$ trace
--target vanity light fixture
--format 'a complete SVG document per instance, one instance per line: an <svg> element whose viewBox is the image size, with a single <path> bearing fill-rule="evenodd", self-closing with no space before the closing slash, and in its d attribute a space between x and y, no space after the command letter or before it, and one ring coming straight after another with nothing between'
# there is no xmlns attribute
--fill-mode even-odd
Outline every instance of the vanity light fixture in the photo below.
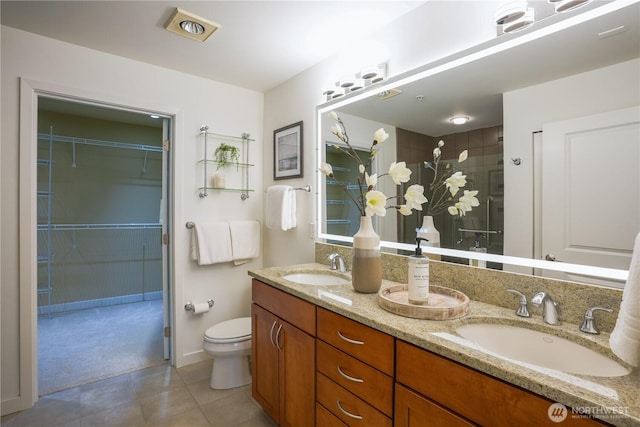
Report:
<svg viewBox="0 0 640 427"><path fill-rule="evenodd" d="M503 25L514 21L522 17L526 14L527 10L527 0L518 0L516 1L511 1L502 5L495 11L494 16L495 21L498 26Z"/></svg>
<svg viewBox="0 0 640 427"><path fill-rule="evenodd" d="M469 121L469 117L465 116L456 116L449 119L450 122L456 125L462 125L468 122Z"/></svg>
<svg viewBox="0 0 640 427"><path fill-rule="evenodd" d="M342 77L331 86L326 87L322 89L322 94L325 98L327 102L351 92L361 90L373 84L386 80L386 63L379 63L381 64L364 67L360 72L353 75L347 75Z"/></svg>
<svg viewBox="0 0 640 427"><path fill-rule="evenodd" d="M570 11L589 4L593 0L562 0L558 1L552 1L555 5L555 12L560 13Z"/></svg>
<svg viewBox="0 0 640 427"><path fill-rule="evenodd" d="M189 38L195 40L203 42L209 38L220 26L213 22L189 12L177 7L165 25L165 29L175 33Z"/></svg>
<svg viewBox="0 0 640 427"><path fill-rule="evenodd" d="M503 26L503 33L511 33L523 30L533 25L535 21L535 11L533 8L529 8L524 16Z"/></svg>

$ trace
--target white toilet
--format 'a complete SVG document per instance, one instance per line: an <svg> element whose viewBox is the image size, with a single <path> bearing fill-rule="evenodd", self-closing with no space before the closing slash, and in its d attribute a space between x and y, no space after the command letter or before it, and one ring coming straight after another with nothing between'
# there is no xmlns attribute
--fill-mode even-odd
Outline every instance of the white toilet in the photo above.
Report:
<svg viewBox="0 0 640 427"><path fill-rule="evenodd" d="M229 320L216 324L206 330L203 339L203 348L205 352L213 357L210 385L211 389L226 389L238 387L251 383L250 361L249 357L251 353L251 317L243 317Z"/></svg>

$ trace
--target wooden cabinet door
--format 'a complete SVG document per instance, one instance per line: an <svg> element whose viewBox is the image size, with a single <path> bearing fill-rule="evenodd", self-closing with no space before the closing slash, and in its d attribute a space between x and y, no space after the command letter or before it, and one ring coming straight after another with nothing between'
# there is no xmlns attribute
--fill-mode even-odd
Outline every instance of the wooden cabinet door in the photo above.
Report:
<svg viewBox="0 0 640 427"><path fill-rule="evenodd" d="M438 427L469 427L474 425L461 417L410 390L402 385L397 384L395 394L395 410L394 427L417 427L421 426Z"/></svg>
<svg viewBox="0 0 640 427"><path fill-rule="evenodd" d="M313 426L315 421L315 338L286 322L280 320L281 329L277 336L277 346L281 349L279 358L280 408L280 426L287 427Z"/></svg>
<svg viewBox="0 0 640 427"><path fill-rule="evenodd" d="M280 407L279 396L279 353L274 340L278 324L278 318L268 311L255 304L252 304L252 396L262 407L267 414L278 424Z"/></svg>

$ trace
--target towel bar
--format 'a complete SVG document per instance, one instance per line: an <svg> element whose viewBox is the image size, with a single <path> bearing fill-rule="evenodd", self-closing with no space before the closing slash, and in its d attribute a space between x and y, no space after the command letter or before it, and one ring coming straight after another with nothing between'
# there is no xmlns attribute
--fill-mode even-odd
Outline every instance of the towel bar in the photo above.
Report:
<svg viewBox="0 0 640 427"><path fill-rule="evenodd" d="M308 193L309 193L313 190L312 189L311 185L307 185L309 184L306 185L302 187L291 188L293 189L291 190L298 191L304 191ZM265 189L264 193L268 192Z"/></svg>

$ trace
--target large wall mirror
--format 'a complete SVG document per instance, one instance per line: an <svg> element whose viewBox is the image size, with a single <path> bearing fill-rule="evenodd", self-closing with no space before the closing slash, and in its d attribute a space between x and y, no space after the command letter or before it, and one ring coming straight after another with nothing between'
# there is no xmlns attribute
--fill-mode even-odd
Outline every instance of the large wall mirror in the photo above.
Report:
<svg viewBox="0 0 640 427"><path fill-rule="evenodd" d="M318 165L330 159L336 162L333 144L339 142L331 132L329 112L334 111L345 121L353 144L367 146L377 128L384 127L390 135L372 168L383 174L391 161L405 161L413 174L408 184L429 182L430 177L425 162L433 161L432 150L442 140L443 161L455 164L459 151L468 150L469 156L462 169L467 176L467 190L477 190L480 204L461 218L445 214L434 215L434 222L441 235L440 247L428 247L425 251L450 261L615 287L624 287L636 235L640 229L640 111L640 3L633 1L606 2L566 19L552 17L521 35L508 34L462 53L395 78L384 84L331 101L318 107ZM318 174L317 235L320 240L350 244L356 219L322 174ZM386 249L404 254L411 250L424 215L419 212L405 218L394 211L377 220L376 227ZM449 121L454 116L469 117L467 124L455 125Z"/></svg>

